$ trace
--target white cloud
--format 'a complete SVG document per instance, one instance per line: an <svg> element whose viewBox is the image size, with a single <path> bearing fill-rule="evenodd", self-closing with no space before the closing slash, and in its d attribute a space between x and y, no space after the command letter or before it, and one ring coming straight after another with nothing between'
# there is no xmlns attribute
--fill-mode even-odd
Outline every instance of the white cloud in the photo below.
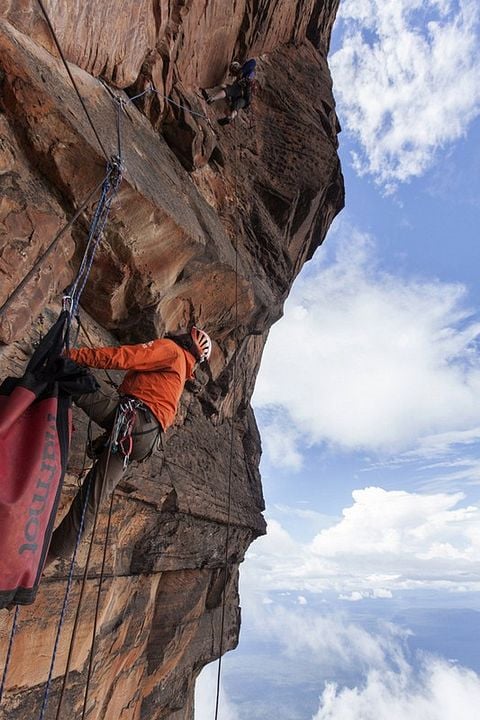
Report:
<svg viewBox="0 0 480 720"><path fill-rule="evenodd" d="M422 652L412 653L408 646L408 638L413 635L410 630L388 622L377 622L375 631L367 630L343 613L319 613L306 606L293 605L287 608L276 604L266 607L248 602L249 628L253 636L261 632L263 640L270 644L275 658L282 657L295 661L299 658L318 673L319 694L323 690L318 711L311 720L405 720L410 717L416 720L476 720L480 703L480 677L472 670ZM326 677L349 678L348 687L322 680ZM297 687L297 693L303 692L303 687Z"/></svg>
<svg viewBox="0 0 480 720"><path fill-rule="evenodd" d="M368 593L356 591L353 591L350 595L346 595L342 594L339 595L339 599L344 600L346 600L352 602L356 602L363 599L369 595Z"/></svg>
<svg viewBox="0 0 480 720"><path fill-rule="evenodd" d="M320 708L311 720L404 720L410 717L420 720L476 720L480 697L480 677L470 669L421 651L413 652L408 641L413 635L411 630L387 621L368 619L368 629L352 619L347 611L320 610L313 602L306 605L298 604L289 592L277 593L279 601L265 606L260 601L261 595L251 593L251 586L244 592L242 577L242 592L244 615L250 638L261 636L276 662L281 659L287 668L289 663L300 663L317 673ZM291 682L290 695L294 697L304 692L303 681L290 672ZM352 591L348 599L353 601L373 596L372 591ZM388 590L376 592L377 597L389 597ZM341 678L341 683L325 682L326 678ZM312 671L308 677L309 687L314 682ZM376 580L380 583L388 579L379 575ZM276 673L272 684L279 683ZM261 662L268 664L265 654ZM287 587L295 588L295 581Z"/></svg>
<svg viewBox="0 0 480 720"><path fill-rule="evenodd" d="M302 456L298 450L297 445L299 438L298 433L289 421L287 416L283 418L281 414L275 413L270 416L269 422L265 424L262 434L262 444L271 461L274 466L297 471L301 470L303 463Z"/></svg>
<svg viewBox="0 0 480 720"><path fill-rule="evenodd" d="M480 587L480 507L462 505L463 497L461 493L420 494L403 491L387 491L377 486L353 491L353 504L343 510L341 520L317 533L310 543L295 542L278 521L269 521L267 535L256 541L242 570L242 587L267 595L273 591L319 592L334 591L344 600L357 601L367 598L382 600L401 590L436 589L454 592L460 587L465 591L478 591Z"/></svg>
<svg viewBox="0 0 480 720"><path fill-rule="evenodd" d="M393 593L389 590L382 588L376 588L372 591L353 591L348 595L340 594L338 599L345 600L351 602L356 602L368 598L377 598L390 599L393 597Z"/></svg>
<svg viewBox="0 0 480 720"><path fill-rule="evenodd" d="M194 720L212 720L215 714L215 710L218 664L214 663L205 666L196 680L195 689ZM219 708L219 715L222 720L239 720L238 712L225 691L222 682L220 685Z"/></svg>
<svg viewBox="0 0 480 720"><path fill-rule="evenodd" d="M370 632L340 613L320 613L309 610L309 606L301 606L297 604L289 608L274 604L266 607L249 603L248 611L253 615L253 628L260 632L263 640L270 641L279 646L283 654L288 657L309 659L314 667L321 669L327 667L330 675L339 670L351 670L355 668L356 673L364 673L373 668L378 669L389 667L397 670L405 664L403 653L403 642L410 632L390 623L379 623L377 634Z"/></svg>
<svg viewBox="0 0 480 720"><path fill-rule="evenodd" d="M345 554L365 557L378 555L389 556L411 555L421 559L448 558L463 559L469 562L477 559L480 548L473 543L471 534L480 521L480 510L473 506L455 508L464 496L460 493L431 495L411 493L403 491L387 491L378 487L369 487L352 492L354 504L343 511L343 519L336 525L319 533L312 542L312 551L323 557L335 557Z"/></svg>
<svg viewBox="0 0 480 720"><path fill-rule="evenodd" d="M397 183L422 174L432 163L438 149L463 136L472 120L480 113L479 9L476 0L342 0L339 14L344 30L342 46L330 59L342 124L357 138L361 150L353 157L357 172L373 174L377 182L391 189Z"/></svg>
<svg viewBox="0 0 480 720"><path fill-rule="evenodd" d="M312 720L404 720L409 717L418 720L477 720L480 703L480 678L474 671L461 667L453 666L437 658L425 658L419 673L409 666L403 667L399 672L387 669L369 671L364 687L344 688L340 689L333 683L327 683L322 696L319 710Z"/></svg>
<svg viewBox="0 0 480 720"><path fill-rule="evenodd" d="M286 517L294 522L297 527L301 526L301 530L317 532L331 526L337 522L339 518L336 516L321 513L311 509L299 508L294 506L275 503L270 506L269 513L277 519Z"/></svg>
<svg viewBox="0 0 480 720"><path fill-rule="evenodd" d="M266 346L254 396L255 407L261 411L260 422L270 462L279 464L278 453L269 456L269 426L277 433L277 426L272 418L277 410L283 426L292 428L285 445L285 456L296 458L289 466L294 469L299 451L291 445L299 435L308 444L327 443L349 450L393 452L415 449L422 440L443 433L468 433L480 425L480 359L476 345L480 329L466 305L466 291L462 285L418 278L407 279L382 271L378 266L374 245L369 237L343 226L343 235L348 235L348 242L340 240L334 261L327 263L315 258L304 276L298 280L285 307L285 316L272 329Z"/></svg>
<svg viewBox="0 0 480 720"><path fill-rule="evenodd" d="M480 440L480 427L476 427L461 431L455 431L440 433L431 437L422 438L419 448L419 454L424 458L428 457L443 456L453 447L459 445L463 446L477 444Z"/></svg>

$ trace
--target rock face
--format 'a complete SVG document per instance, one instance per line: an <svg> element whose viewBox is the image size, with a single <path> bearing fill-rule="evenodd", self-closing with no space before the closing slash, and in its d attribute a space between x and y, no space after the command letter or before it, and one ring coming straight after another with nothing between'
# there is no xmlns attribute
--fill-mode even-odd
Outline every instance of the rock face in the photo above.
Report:
<svg viewBox="0 0 480 720"><path fill-rule="evenodd" d="M249 401L269 327L278 319L293 280L325 236L330 223L343 204L343 182L336 150L338 128L326 55L338 0L103 0L43 0L107 156L118 153L117 118L120 122L124 177L82 301L82 319L88 335L80 334L79 344L144 341L195 322L215 339L210 373L187 387L174 429L148 463L132 467L115 495L86 718L90 720L192 720L194 680L204 665L219 656L223 585L227 588L223 650L236 647L240 623L237 570L251 541L265 531L259 470L260 442ZM105 175L105 158L57 52L36 0L0 0L0 342L1 375L20 373L34 343L55 317L61 291L73 277L94 205L94 199L44 260L41 254ZM22 609L0 716L12 720L38 717L68 570L59 564L48 570L35 604ZM60 717L81 715L108 507L101 516ZM224 82L232 58L258 57L257 88L252 107L231 126L220 127L215 120L225 112L222 103L207 107L198 90ZM83 542L56 659L46 718L55 718L88 544ZM61 510L71 501L82 465L86 422L79 412ZM12 616L0 611L0 664L4 659ZM231 481L231 522L227 564L225 558L229 477ZM32 278L12 297L13 291L33 268Z"/></svg>

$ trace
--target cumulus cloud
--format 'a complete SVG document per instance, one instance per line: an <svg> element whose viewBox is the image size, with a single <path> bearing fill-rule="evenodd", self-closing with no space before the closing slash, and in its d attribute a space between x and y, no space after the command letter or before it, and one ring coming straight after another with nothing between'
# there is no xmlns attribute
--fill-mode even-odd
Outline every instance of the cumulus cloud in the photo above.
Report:
<svg viewBox="0 0 480 720"><path fill-rule="evenodd" d="M416 720L477 720L480 697L480 677L471 669L447 662L444 658L418 651L413 653L409 647L410 630L388 622L371 623L368 630L344 613L319 612L309 606L292 605L288 608L274 603L266 607L249 603L248 613L255 616L250 620L252 634L260 632L274 654L294 661L299 658L317 671L320 705L312 720L404 720L410 717ZM324 681L325 677L342 677L342 684Z"/></svg>
<svg viewBox="0 0 480 720"><path fill-rule="evenodd" d="M290 424L292 431L286 444L286 456L296 458L289 464L293 470L298 463L298 438L307 444L326 443L348 450L361 450L392 453L414 449L427 437L431 446L435 435L456 433L457 438L480 425L480 359L477 346L480 324L466 304L466 290L462 285L418 278L408 279L384 271L378 266L375 245L368 236L344 227L343 233L349 240L338 240L335 258L331 261L316 257L302 279L298 280L286 305L284 318L271 329L256 387L254 402L260 413L262 432L268 438L276 411L284 428ZM278 453L268 457L273 463L278 462Z"/></svg>
<svg viewBox="0 0 480 720"><path fill-rule="evenodd" d="M390 599L393 597L393 593L389 590L382 588L376 588L372 591L353 591L348 595L340 594L338 599L345 600L352 602L356 602L368 598L377 598Z"/></svg>
<svg viewBox="0 0 480 720"><path fill-rule="evenodd" d="M320 593L328 590L337 592L341 599L355 601L370 598L381 600L390 597L399 590L438 589L448 591L479 591L480 584L480 507L463 504L464 496L460 493L419 494L402 491L388 491L378 487L369 487L353 491L353 505L344 509L340 520L319 532L307 543L296 542L277 521L270 521L267 535L256 542L242 571L243 583L265 594L273 590L293 590L299 593L307 591Z"/></svg>
<svg viewBox="0 0 480 720"><path fill-rule="evenodd" d="M478 51L480 13L476 0L342 0L339 16L343 29L342 46L330 59L342 125L358 140L360 148L353 156L354 165L360 174L370 174L389 191L397 184L420 175L434 162L437 150L463 136L472 120L480 114L480 63Z"/></svg>
<svg viewBox="0 0 480 720"><path fill-rule="evenodd" d="M205 666L198 677L195 686L194 720L212 720L215 714L215 710L218 664L210 664ZM224 720L240 720L237 710L225 691L222 682L220 688L219 707L220 717Z"/></svg>
<svg viewBox="0 0 480 720"><path fill-rule="evenodd" d="M480 678L474 671L461 667L453 666L438 658L425 658L419 671L407 666L396 672L390 669L374 670L369 671L365 684L361 687L345 688L340 689L333 683L327 683L321 699L319 710L312 720L404 720L409 717L418 720L477 720L480 703Z"/></svg>
<svg viewBox="0 0 480 720"><path fill-rule="evenodd" d="M262 639L272 643L287 657L308 659L320 671L328 667L330 677L333 672L355 670L355 674L365 674L372 669L391 668L399 671L407 664L404 655L404 642L411 632L391 623L379 623L377 632L370 632L340 613L319 613L305 605L295 605L288 608L278 604L273 604L266 607L249 603L249 611L253 617L252 626L262 634Z"/></svg>

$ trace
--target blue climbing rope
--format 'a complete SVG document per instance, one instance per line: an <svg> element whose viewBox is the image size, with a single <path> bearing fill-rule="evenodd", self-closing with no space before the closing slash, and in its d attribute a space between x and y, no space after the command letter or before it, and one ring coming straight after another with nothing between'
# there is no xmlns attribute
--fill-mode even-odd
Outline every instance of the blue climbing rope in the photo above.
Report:
<svg viewBox="0 0 480 720"><path fill-rule="evenodd" d="M77 535L74 549L70 565L68 577L59 621L58 625L50 664L48 677L45 685L41 708L38 720L44 720L50 690L54 667L57 655L59 641L65 618L70 593L73 580L74 567L78 550L83 532L86 510L91 489L93 482L90 476L86 489L79 529Z"/></svg>
<svg viewBox="0 0 480 720"><path fill-rule="evenodd" d="M101 194L91 222L86 246L78 272L64 299L70 302L68 308L71 319L77 314L81 296L85 288L92 266L110 211L112 202L118 191L122 180L122 173L123 169L121 157L115 155L108 164L107 171L102 187Z"/></svg>

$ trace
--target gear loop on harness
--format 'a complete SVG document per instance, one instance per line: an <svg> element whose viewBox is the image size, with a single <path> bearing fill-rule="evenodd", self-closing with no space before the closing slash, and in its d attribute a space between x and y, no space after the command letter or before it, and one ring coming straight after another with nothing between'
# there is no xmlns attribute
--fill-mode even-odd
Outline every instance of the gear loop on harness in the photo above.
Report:
<svg viewBox="0 0 480 720"><path fill-rule="evenodd" d="M121 452L124 458L123 464L125 469L130 461L133 448L133 432L135 425L138 411L145 408L144 404L140 401L132 397L121 397L118 409L118 411L114 426L112 430L112 453Z"/></svg>

